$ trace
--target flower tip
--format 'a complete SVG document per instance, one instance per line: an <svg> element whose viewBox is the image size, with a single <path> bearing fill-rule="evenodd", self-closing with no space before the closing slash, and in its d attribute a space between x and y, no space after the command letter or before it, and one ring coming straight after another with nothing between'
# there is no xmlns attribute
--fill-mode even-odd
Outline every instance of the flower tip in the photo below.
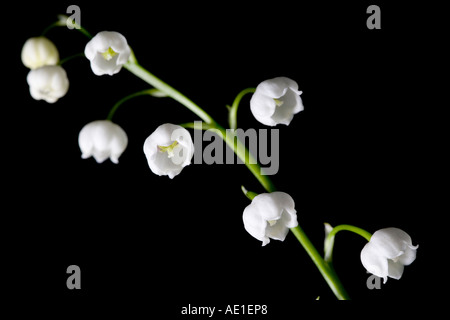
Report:
<svg viewBox="0 0 450 320"><path fill-rule="evenodd" d="M325 232L325 236L327 236L333 229L333 228L329 223L325 222L324 224Z"/></svg>

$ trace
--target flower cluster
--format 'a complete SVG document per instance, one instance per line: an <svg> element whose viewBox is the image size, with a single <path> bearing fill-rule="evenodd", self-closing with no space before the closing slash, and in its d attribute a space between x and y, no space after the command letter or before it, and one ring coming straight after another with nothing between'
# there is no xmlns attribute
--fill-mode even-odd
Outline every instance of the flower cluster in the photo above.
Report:
<svg viewBox="0 0 450 320"><path fill-rule="evenodd" d="M284 241L290 230L295 230L296 235L306 250L311 250L306 236L298 236L302 232L298 225L297 213L294 200L290 195L284 192L269 190L266 184L262 183L266 190L272 192L256 194L243 191L252 201L243 211L242 218L245 230L265 246L269 243L271 239ZM69 83L65 70L61 67L57 47L46 37L36 37L26 40L21 55L23 64L30 70L27 76L27 81L32 98L52 103L63 97L68 91ZM365 238L369 241L361 251L361 262L368 272L383 278L386 283L388 277L400 280L405 266L415 261L417 246L412 245L411 237L402 230L395 228L380 229L372 235L363 230ZM172 179L191 163L194 152L194 145L189 131L183 126L167 123L159 126L146 139L143 146L143 151L151 171L158 176L167 176ZM249 108L255 119L264 125L273 126L280 124L289 125L296 114L304 109L298 83L284 76L262 81L255 89L250 88L245 92L254 92L250 100ZM79 133L78 141L82 159L93 157L99 164L108 159L117 165L128 144L128 138L125 130L111 121L118 102L105 120L96 120L86 124ZM103 31L94 36L85 46L84 55L89 60L92 71L96 76L117 74L124 66L131 71L130 66L137 69L132 51L123 35L117 32ZM156 88L144 91L160 97L169 96L182 103L203 119L211 127L216 123L204 111L178 92L161 82L155 81L155 77L139 69L139 75ZM325 262L329 263L334 243L334 236L326 242L325 259L321 262L315 261L323 274L330 272ZM333 232L331 226L327 225L328 233ZM359 229L351 226L345 230ZM214 127L220 132L221 126ZM316 254L309 255L318 259Z"/></svg>
<svg viewBox="0 0 450 320"><path fill-rule="evenodd" d="M69 81L65 71L62 67L58 65L59 61L59 53L55 45L48 39L44 37L35 37L27 40L22 49L21 56L23 64L27 67L31 69L27 76L27 82L29 86L30 93L33 98L37 100L44 100L49 103L53 103L64 96L67 92L69 87Z"/></svg>

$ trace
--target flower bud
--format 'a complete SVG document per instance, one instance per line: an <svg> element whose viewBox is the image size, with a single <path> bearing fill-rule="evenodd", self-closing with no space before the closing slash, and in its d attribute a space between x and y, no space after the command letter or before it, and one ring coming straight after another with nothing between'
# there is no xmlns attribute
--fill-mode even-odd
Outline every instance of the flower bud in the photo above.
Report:
<svg viewBox="0 0 450 320"><path fill-rule="evenodd" d="M59 54L57 49L55 45L50 40L45 37L34 37L27 40L24 45L22 49L21 56L22 61L25 66L31 69L36 69L46 65L56 65L59 61Z"/></svg>

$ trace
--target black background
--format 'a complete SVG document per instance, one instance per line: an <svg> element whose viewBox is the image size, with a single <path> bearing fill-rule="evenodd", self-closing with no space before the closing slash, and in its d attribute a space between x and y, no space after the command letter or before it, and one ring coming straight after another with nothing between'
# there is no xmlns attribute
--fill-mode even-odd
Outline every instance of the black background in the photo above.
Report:
<svg viewBox="0 0 450 320"><path fill-rule="evenodd" d="M318 249L322 250L324 221L334 225L350 223L372 232L390 225L405 230L419 246L417 260L406 268L401 281L390 279L379 291L366 288L367 274L358 257L366 240L344 231L336 239L334 265L351 297L382 313L383 304L420 307L416 302L440 297L434 289L448 282L437 268L432 274L425 268L446 263L432 252L438 244L431 236L443 232L443 210L437 202L443 196L441 164L443 129L434 99L436 70L439 74L437 31L431 16L440 8L375 2L381 7L381 30L367 30L366 23L368 2L306 5L298 2L236 3L222 1L156 4L111 3L98 5L81 1L81 24L93 34L106 29L124 34L141 65L198 103L223 126L227 124L226 104L231 104L238 91L279 75L291 78L298 82L305 108L288 127L280 125L280 170L273 180L278 189L287 192L295 199L299 222ZM174 317L187 305L224 307L228 304L268 304L270 318L294 314L305 307L325 311L320 305L336 299L292 233L284 242L273 241L265 248L242 228L242 211L250 203L240 192L241 184L256 192L264 191L244 165L189 165L174 179L156 176L149 170L142 148L144 140L161 124L192 122L198 118L173 100L141 96L123 105L113 119L128 133L129 145L117 164L82 160L77 141L79 130L90 121L105 118L113 104L126 95L147 88L146 83L124 70L113 76L94 76L86 58L76 58L63 65L71 82L68 94L53 105L31 99L26 81L28 70L20 62L20 49L27 38L38 35L73 3L52 5L41 3L29 6L11 5L8 10L12 50L8 52L8 74L14 75L5 92L15 100L5 100L2 123L4 175L5 263L12 300L22 301L25 296L49 311L57 305L73 310L89 304L105 311L121 307ZM83 51L88 39L78 31L55 27L47 35L59 48L61 59ZM265 128L250 115L248 96L242 100L237 123L242 128ZM66 268L73 264L81 266L81 290L66 289ZM334 310L344 308L333 303Z"/></svg>

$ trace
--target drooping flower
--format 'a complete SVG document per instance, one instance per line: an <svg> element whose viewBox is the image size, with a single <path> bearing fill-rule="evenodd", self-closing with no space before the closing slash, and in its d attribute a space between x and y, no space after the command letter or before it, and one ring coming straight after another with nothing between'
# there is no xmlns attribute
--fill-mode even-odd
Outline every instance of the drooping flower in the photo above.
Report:
<svg viewBox="0 0 450 320"><path fill-rule="evenodd" d="M85 55L90 61L92 71L98 76L106 74L111 75L118 73L130 57L131 51L126 39L123 35L117 32L106 31L102 31L92 38L87 44L84 51Z"/></svg>
<svg viewBox="0 0 450 320"><path fill-rule="evenodd" d="M96 120L85 125L80 132L78 139L80 149L82 153L82 158L85 159L93 156L98 163L103 163L108 157L113 163L117 164L119 158L126 148L128 143L128 139L124 130L119 126L109 120Z"/></svg>
<svg viewBox="0 0 450 320"><path fill-rule="evenodd" d="M361 252L361 262L368 272L384 279L385 284L388 276L395 279L400 279L404 270L404 266L410 265L415 259L418 246L413 246L411 238L407 233L397 228L385 228L375 232L370 239Z"/></svg>
<svg viewBox="0 0 450 320"><path fill-rule="evenodd" d="M31 70L30 71L27 76L27 82L29 86L30 93L33 98L37 100L44 100L49 103L53 103L66 94L69 87L69 82L65 70L60 66L44 66L39 68Z"/></svg>
<svg viewBox="0 0 450 320"><path fill-rule="evenodd" d="M27 67L31 69L36 69L48 65L56 65L59 61L59 53L55 45L47 38L42 36L38 37L29 38L25 43L22 49L21 53L21 57L23 64Z"/></svg>
<svg viewBox="0 0 450 320"><path fill-rule="evenodd" d="M163 124L156 129L146 140L143 148L150 168L152 172L160 176L167 175L172 179L181 172L184 167L190 164L194 153L194 145L190 133L184 128L180 126L172 124Z"/></svg>
<svg viewBox="0 0 450 320"><path fill-rule="evenodd" d="M254 197L250 205L246 207L243 213L243 220L245 229L254 237L262 242L263 247L270 242L270 238L283 241L288 233L290 228L296 227L298 224L294 201L291 196L283 192L273 192L260 194Z"/></svg>
<svg viewBox="0 0 450 320"><path fill-rule="evenodd" d="M250 101L251 112L258 121L269 126L273 126L280 124L289 125L294 115L304 109L301 97L300 96L303 92L298 90L298 84L294 81L286 77L278 77L264 81L258 85Z"/></svg>

